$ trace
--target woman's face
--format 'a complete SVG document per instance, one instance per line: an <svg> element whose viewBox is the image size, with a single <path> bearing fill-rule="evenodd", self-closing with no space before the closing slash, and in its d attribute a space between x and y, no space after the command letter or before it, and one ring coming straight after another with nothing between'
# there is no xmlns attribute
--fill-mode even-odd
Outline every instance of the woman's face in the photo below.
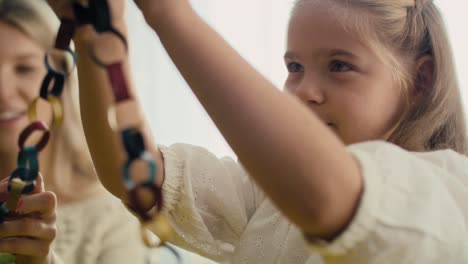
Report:
<svg viewBox="0 0 468 264"><path fill-rule="evenodd" d="M46 73L44 61L45 50L37 43L16 28L4 22L0 22L0 153L12 153L16 154L18 150L17 144L19 135L24 128L30 123L27 113L28 107L31 101L38 96L41 83Z"/></svg>

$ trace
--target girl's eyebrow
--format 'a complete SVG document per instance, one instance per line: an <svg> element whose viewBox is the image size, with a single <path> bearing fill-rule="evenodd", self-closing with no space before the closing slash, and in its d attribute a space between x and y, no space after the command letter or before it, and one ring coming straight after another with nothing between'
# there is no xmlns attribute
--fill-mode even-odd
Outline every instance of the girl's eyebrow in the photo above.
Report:
<svg viewBox="0 0 468 264"><path fill-rule="evenodd" d="M287 51L284 56L284 59L294 60L298 58L297 54L293 52L289 51Z"/></svg>
<svg viewBox="0 0 468 264"><path fill-rule="evenodd" d="M320 52L323 54L327 55L328 57L339 56L347 56L353 58L358 58L358 56L351 52L347 50L341 49L333 49L329 50L325 49L321 49ZM298 58L299 57L296 53L289 51L287 51L284 56L284 59L294 60Z"/></svg>
<svg viewBox="0 0 468 264"><path fill-rule="evenodd" d="M334 49L330 51L329 54L330 57L335 56L336 56L342 55L354 58L357 58L357 56L351 52L347 50L339 49Z"/></svg>

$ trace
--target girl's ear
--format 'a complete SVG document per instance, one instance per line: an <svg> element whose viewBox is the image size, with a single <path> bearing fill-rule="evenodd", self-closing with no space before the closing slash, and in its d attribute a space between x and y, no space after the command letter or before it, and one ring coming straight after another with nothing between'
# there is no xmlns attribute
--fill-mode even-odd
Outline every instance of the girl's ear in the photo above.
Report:
<svg viewBox="0 0 468 264"><path fill-rule="evenodd" d="M425 55L421 57L416 61L415 69L414 88L413 95L418 97L432 90L434 83L434 68L433 57L430 55Z"/></svg>
<svg viewBox="0 0 468 264"><path fill-rule="evenodd" d="M429 92L433 89L434 75L434 66L433 59L431 55L424 55L417 60L415 65L414 72L414 85L413 89L410 93L411 97L411 103L412 107L417 107L424 99Z"/></svg>

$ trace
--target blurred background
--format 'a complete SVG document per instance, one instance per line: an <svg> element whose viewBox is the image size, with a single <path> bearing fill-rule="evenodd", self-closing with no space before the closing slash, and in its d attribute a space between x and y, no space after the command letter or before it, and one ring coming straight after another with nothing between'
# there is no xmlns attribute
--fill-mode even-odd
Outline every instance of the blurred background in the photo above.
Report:
<svg viewBox="0 0 468 264"><path fill-rule="evenodd" d="M147 117L156 140L159 144L168 145L179 142L203 146L218 156L235 156L219 132L192 93L170 60L155 34L146 24L138 9L131 2L127 14L130 30L130 51L134 80ZM287 22L293 0L191 0L192 4L199 14L225 38L243 57L281 90L287 74L283 59L285 50ZM468 38L465 26L467 22L465 13L468 8L468 0L434 0L442 11L452 41L464 105L468 106L467 88L468 84ZM186 253L184 257L187 263L210 263ZM171 263L170 256L163 253L163 257L159 263Z"/></svg>

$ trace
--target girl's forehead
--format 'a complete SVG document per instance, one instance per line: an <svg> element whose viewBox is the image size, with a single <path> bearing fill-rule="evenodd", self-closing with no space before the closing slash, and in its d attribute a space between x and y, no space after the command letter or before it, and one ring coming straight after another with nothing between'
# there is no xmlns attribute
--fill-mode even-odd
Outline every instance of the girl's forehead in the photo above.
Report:
<svg viewBox="0 0 468 264"><path fill-rule="evenodd" d="M366 12L360 9L351 7L351 6L331 0L307 0L298 2L291 13L290 22L300 21L311 27L313 23L322 25L335 26L340 26L345 31L352 33L357 33L358 31L362 31L363 24L369 23L369 17Z"/></svg>
<svg viewBox="0 0 468 264"><path fill-rule="evenodd" d="M330 38L338 40L355 39L356 35L351 28L345 25L338 15L326 12L322 12L318 9L307 6L294 12L290 20L288 31L288 36L293 38L304 39L305 41L313 39L319 41L325 38Z"/></svg>
<svg viewBox="0 0 468 264"><path fill-rule="evenodd" d="M353 50L360 53L372 53L376 43L372 44L372 38L368 37L370 30L363 25L364 17L359 18L355 12L351 12L339 5L330 3L331 1L325 1L314 0L310 1L306 1L295 8L291 16L288 31L288 48L297 49L306 49L327 50L338 49Z"/></svg>

